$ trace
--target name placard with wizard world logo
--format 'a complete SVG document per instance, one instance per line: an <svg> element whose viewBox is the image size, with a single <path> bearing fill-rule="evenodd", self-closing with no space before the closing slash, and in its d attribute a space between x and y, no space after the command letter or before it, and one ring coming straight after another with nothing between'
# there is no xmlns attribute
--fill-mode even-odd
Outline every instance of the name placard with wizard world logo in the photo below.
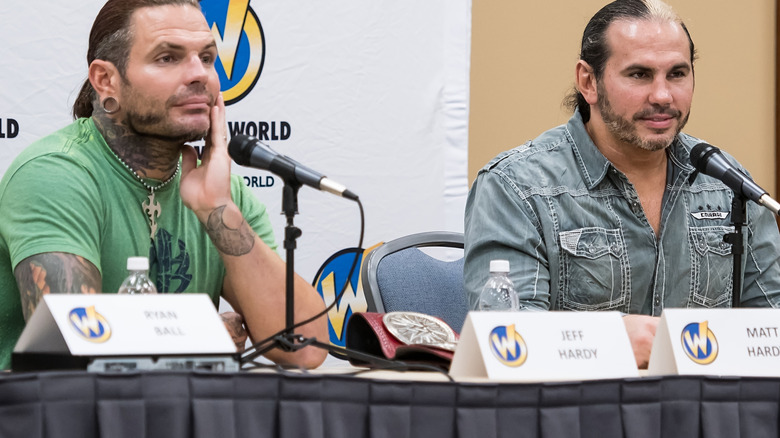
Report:
<svg viewBox="0 0 780 438"><path fill-rule="evenodd" d="M648 370L648 375L667 375L672 374L693 375L780 376L780 309L665 309L661 317L652 349Z"/></svg>
<svg viewBox="0 0 780 438"><path fill-rule="evenodd" d="M77 356L121 356L191 354L235 354L235 346L208 295L204 294L157 294L153 295L81 294L50 294L44 296L24 330L14 349L14 353L62 353Z"/></svg>
<svg viewBox="0 0 780 438"><path fill-rule="evenodd" d="M558 311L528 312L470 312L464 324L450 370L450 375L456 379L469 378L485 378L502 381L556 381L638 377L638 371L630 343L620 312L583 312Z"/></svg>

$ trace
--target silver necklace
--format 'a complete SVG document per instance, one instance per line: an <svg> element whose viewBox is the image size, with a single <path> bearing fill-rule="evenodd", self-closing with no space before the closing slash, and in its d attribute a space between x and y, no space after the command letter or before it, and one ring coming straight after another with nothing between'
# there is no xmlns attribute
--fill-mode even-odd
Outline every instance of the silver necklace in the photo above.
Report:
<svg viewBox="0 0 780 438"><path fill-rule="evenodd" d="M177 167L174 173L167 179L155 187L153 187L147 184L140 175L121 158L114 150L109 147L112 153L122 165L132 173L136 178L150 193L146 201L141 204L142 209L149 219L150 229L150 239L154 240L157 228L157 224L156 219L162 214L162 205L155 200L155 191L161 189L175 179L180 172L181 164L177 162Z"/></svg>

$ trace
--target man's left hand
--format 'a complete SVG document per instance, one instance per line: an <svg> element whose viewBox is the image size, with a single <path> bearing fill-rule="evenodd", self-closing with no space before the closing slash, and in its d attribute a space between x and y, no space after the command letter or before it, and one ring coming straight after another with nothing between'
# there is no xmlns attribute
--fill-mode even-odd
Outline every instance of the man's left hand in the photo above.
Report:
<svg viewBox="0 0 780 438"><path fill-rule="evenodd" d="M236 346L237 352L241 353L244 351L246 342L248 338L248 335L243 323L243 317L239 314L235 312L227 312L219 314L227 330Z"/></svg>

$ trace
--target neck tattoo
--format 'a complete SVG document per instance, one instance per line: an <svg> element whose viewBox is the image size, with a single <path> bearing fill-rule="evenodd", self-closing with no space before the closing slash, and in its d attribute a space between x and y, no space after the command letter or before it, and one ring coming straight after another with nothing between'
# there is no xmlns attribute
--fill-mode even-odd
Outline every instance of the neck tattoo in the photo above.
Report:
<svg viewBox="0 0 780 438"><path fill-rule="evenodd" d="M178 163L175 171L170 177L155 187L149 186L139 174L131 167L114 151L109 146L109 148L118 161L136 177L136 178L150 193L146 201L142 202L141 205L142 209L149 219L150 231L150 239L153 241L155 237L157 229L157 223L156 219L162 214L162 205L155 200L155 191L161 189L175 179L179 173L182 164Z"/></svg>

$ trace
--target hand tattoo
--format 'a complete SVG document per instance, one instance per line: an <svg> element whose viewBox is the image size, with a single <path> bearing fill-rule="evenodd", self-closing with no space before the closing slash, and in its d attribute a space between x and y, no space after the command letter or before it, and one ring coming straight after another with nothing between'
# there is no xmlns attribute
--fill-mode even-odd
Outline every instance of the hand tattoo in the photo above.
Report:
<svg viewBox="0 0 780 438"><path fill-rule="evenodd" d="M236 347L238 353L244 351L246 342L248 338L247 332L243 323L243 317L235 312L227 312L219 314Z"/></svg>

